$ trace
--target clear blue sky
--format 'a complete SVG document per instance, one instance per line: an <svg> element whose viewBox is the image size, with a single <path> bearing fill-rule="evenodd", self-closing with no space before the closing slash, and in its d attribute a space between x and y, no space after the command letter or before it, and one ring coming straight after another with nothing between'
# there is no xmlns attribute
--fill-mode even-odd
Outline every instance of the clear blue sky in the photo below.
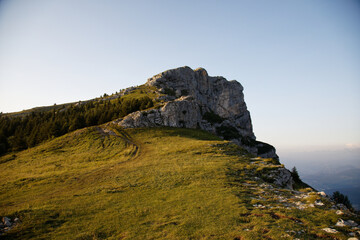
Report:
<svg viewBox="0 0 360 240"><path fill-rule="evenodd" d="M251 114L255 133L259 140L263 140L283 149L305 147L319 148L360 146L360 1L342 0L301 0L297 1L269 0L210 1L134 0L125 1L71 0L1 0L0 5L0 112L12 112L39 106L90 99L106 93L111 93L130 86L143 84L151 76L168 69L186 65L193 68L205 67L210 75L221 75L230 80L237 79L244 87L245 99Z"/></svg>

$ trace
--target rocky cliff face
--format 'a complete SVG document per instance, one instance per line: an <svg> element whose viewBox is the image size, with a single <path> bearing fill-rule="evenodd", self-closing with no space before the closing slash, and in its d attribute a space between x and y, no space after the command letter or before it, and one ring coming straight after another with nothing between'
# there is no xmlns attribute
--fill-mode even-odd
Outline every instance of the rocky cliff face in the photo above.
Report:
<svg viewBox="0 0 360 240"><path fill-rule="evenodd" d="M119 125L125 128L142 127L168 126L173 127L199 128L213 133L227 140L230 140L243 147L252 153L262 157L267 157L278 158L273 147L271 145L257 141L253 132L250 114L244 101L243 88L241 84L235 80L229 81L222 77L213 77L208 75L205 69L201 68L194 70L188 67L181 67L163 72L154 76L147 81L146 85L150 87L155 87L159 97L158 100L163 102L161 108L135 112L118 121Z"/></svg>

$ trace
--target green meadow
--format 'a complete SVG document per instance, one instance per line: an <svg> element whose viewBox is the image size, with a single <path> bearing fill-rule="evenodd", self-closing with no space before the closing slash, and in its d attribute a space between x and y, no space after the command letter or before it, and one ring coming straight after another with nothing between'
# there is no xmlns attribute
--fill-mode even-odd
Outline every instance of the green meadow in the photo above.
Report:
<svg viewBox="0 0 360 240"><path fill-rule="evenodd" d="M272 159L255 158L239 147L201 130L172 128L122 129L110 124L77 130L60 137L52 139L32 148L0 157L0 216L17 217L21 220L15 227L0 236L0 239L255 239L347 239L348 228L333 235L320 229L335 225L338 218L334 210L329 210L331 203L323 199L325 206L301 209L291 206L300 201L304 204L312 203L321 198L310 189L299 189L296 194L307 194L307 198L294 198L294 191L275 188L269 183L263 180L262 174L270 169L282 166ZM279 195L286 199L287 206L279 200Z"/></svg>

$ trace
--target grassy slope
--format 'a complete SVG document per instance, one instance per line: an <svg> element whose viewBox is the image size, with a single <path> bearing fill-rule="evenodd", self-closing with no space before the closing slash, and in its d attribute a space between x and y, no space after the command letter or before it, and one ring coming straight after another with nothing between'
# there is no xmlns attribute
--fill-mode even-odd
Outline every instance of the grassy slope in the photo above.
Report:
<svg viewBox="0 0 360 240"><path fill-rule="evenodd" d="M165 128L120 130L112 127L101 126L83 129L52 140L32 149L0 157L0 177L2 181L0 188L0 216L20 217L21 223L0 238L9 239L196 239L292 239L299 235L296 231L305 230L301 236L307 239L331 236L324 233L321 229L335 223L337 218L334 212L318 208L300 210L293 208L288 209L279 204L270 190L258 186L263 182L254 176L268 167L261 164L268 161L271 166L271 160L262 159L254 160L240 149L207 133L198 130ZM267 204L272 208L261 209L253 206L258 203ZM292 196L290 191L280 190L276 195ZM348 239L340 233L335 235L340 239ZM318 197L313 196L311 202ZM110 135L105 129L111 130Z"/></svg>

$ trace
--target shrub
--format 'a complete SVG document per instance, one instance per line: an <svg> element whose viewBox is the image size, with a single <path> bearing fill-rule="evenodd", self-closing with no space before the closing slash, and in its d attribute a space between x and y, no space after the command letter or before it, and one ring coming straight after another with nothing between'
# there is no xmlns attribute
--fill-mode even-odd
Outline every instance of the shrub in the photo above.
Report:
<svg viewBox="0 0 360 240"><path fill-rule="evenodd" d="M341 203L339 204L344 204L348 209L353 210L353 209L352 205L347 196L343 194L338 191L335 191L332 196L332 198L337 204Z"/></svg>
<svg viewBox="0 0 360 240"><path fill-rule="evenodd" d="M291 171L291 173L290 171L292 177L294 181L293 187L296 191L297 190L308 188L312 189L312 187L302 181L297 170L295 166L294 166Z"/></svg>
<svg viewBox="0 0 360 240"><path fill-rule="evenodd" d="M291 173L292 177L295 182L300 182L300 180L301 182L300 177L297 170L295 166L292 168L292 169Z"/></svg>
<svg viewBox="0 0 360 240"><path fill-rule="evenodd" d="M217 135L223 136L225 140L229 140L239 138L240 136L239 132L238 131L235 127L229 126L221 126L216 128Z"/></svg>
<svg viewBox="0 0 360 240"><path fill-rule="evenodd" d="M213 124L216 123L220 123L224 121L224 119L212 111L208 112L207 112L203 115L203 119Z"/></svg>
<svg viewBox="0 0 360 240"><path fill-rule="evenodd" d="M269 144L257 141L256 140L256 144L258 149L258 154L263 154L271 151L275 148Z"/></svg>

